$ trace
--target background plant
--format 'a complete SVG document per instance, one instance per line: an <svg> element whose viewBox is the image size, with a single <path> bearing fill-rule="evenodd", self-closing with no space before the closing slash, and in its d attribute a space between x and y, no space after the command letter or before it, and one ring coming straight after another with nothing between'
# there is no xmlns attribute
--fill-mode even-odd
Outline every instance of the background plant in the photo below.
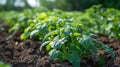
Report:
<svg viewBox="0 0 120 67"><path fill-rule="evenodd" d="M44 13L44 12L37 15L36 19L30 20L29 21L30 26L29 26L25 29L23 34L21 36L22 39L34 38L38 40L43 40L43 43L40 48L41 51L43 47L46 47L46 51L47 49L49 52L49 59L52 60L56 58L57 58L61 61L67 60L71 63L72 63L74 67L80 67L80 63L82 59L90 57L92 54L96 54L98 50L103 50L103 49L107 51L112 57L115 57L115 55L109 47L95 40L92 40L92 36L94 35L87 33L89 32L84 32L84 30L82 30L82 27L83 25L79 23L78 25L77 21L75 24L75 19L70 17L70 16L63 12L59 10L55 10L55 11L49 13L49 12ZM73 60L76 59L78 60Z"/></svg>

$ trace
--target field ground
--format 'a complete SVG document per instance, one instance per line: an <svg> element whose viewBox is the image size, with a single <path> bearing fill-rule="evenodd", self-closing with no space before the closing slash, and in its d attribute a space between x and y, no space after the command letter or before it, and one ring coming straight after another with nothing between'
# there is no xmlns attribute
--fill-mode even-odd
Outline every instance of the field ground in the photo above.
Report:
<svg viewBox="0 0 120 67"><path fill-rule="evenodd" d="M5 39L12 34L8 33L9 26L5 25L1 20L0 22L0 60L6 63L8 63L12 65L14 67L72 67L72 65L66 61L62 62L60 62L56 59L53 61L49 61L48 57L48 53L45 50L41 52L39 51L39 47L41 44L41 42L39 41L35 41L31 39L24 41L20 40L19 37L21 32L20 31L18 32L14 35L8 40ZM113 38L109 39L107 35L97 35L99 36L94 39L96 39L111 47L116 54L116 58L114 59L113 59L108 55L107 55L105 51L100 51L98 52L103 53L107 62L104 67L120 67L120 41L116 40ZM83 60L81 64L82 67L97 67L95 62L96 58L89 58L84 60Z"/></svg>

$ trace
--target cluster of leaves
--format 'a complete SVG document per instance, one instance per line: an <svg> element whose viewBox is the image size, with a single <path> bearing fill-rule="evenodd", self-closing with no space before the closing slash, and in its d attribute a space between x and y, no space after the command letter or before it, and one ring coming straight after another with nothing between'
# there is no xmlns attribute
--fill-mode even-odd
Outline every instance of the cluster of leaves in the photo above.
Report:
<svg viewBox="0 0 120 67"><path fill-rule="evenodd" d="M120 18L119 20L120 16L120 11L116 9L111 8L107 8L107 9L101 7L101 5L97 5L99 6L93 6L93 7L88 9L83 12L80 13L79 11L77 16L74 16L74 18L76 18L75 22L81 23L83 25L83 29L88 32L97 33L95 34L99 33L109 35L109 37L115 37L116 39L120 39L120 29L119 31L120 27L120 23L119 25ZM72 17L74 15L73 13Z"/></svg>
<svg viewBox="0 0 120 67"><path fill-rule="evenodd" d="M115 55L113 51L107 46L95 40L92 40L92 36L94 36L93 34L89 34L84 32L82 29L82 25L77 23L75 23L75 19L69 16L63 12L58 10L55 10L55 11L48 13L50 12L45 13L45 12L38 14L36 18L32 20L29 20L29 24L31 24L23 31L25 32L21 35L21 39L23 39L25 40L29 38L34 38L38 40L42 40L43 42L43 43L40 48L40 50L45 47L48 52L49 50L49 59L52 60L56 58L57 58L61 61L67 60L71 63L72 63L74 67L80 67L80 63L82 59L90 57L93 53L96 54L98 50L106 50L113 58ZM76 59L78 60L75 60Z"/></svg>
<svg viewBox="0 0 120 67"><path fill-rule="evenodd" d="M43 12L39 14L37 14L37 17L35 19L31 20L28 21L29 25L24 31L25 32L21 35L21 39L24 39L25 40L29 38L34 38L38 40L43 40L43 38L47 33L60 28L61 26L62 28L65 24L65 22L68 22L72 20L71 18L70 20L66 18L61 18L66 16L65 15L64 13L64 15L60 15L59 12L61 11L55 10L54 12L50 12L49 14L49 12L47 13Z"/></svg>
<svg viewBox="0 0 120 67"><path fill-rule="evenodd" d="M16 30L21 30L22 31L27 27L29 26L28 20L31 19L35 18L35 14L42 12L50 11L46 8L42 7L39 8L29 9L25 9L25 10L21 12L13 11L5 11L7 12L4 11L0 13L0 18L4 19L6 23L7 24L11 26L11 30L10 28L9 32L12 32Z"/></svg>
<svg viewBox="0 0 120 67"><path fill-rule="evenodd" d="M120 24L119 23L120 19L117 18L120 18L120 11L112 8L106 9L102 8L101 9L99 5L98 7L94 7L91 9L87 10L87 13L93 11L92 13L86 14L89 16L90 20L89 21L94 25L91 27L95 27L94 28L92 31L95 33L100 33L109 35L110 37L113 36L117 38L118 39L120 39L119 33L120 35L120 29L119 31L120 27ZM96 14L93 14L94 13ZM94 32L95 31L97 32Z"/></svg>
<svg viewBox="0 0 120 67"><path fill-rule="evenodd" d="M99 33L109 35L109 37L115 37L116 39L120 39L120 23L119 25L120 18L119 20L120 16L120 11L116 9L111 8L107 8L107 9L101 7L101 5L97 5L96 7L96 5L88 9L83 12L76 12L78 11L71 12L67 12L61 11L62 15L61 13L62 17L71 18L75 19L74 20L73 22L75 23L82 24L82 26L84 31L93 33L97 34ZM22 31L29 26L31 26L37 22L41 22L41 21L36 20L38 19L38 16L39 14L39 18L43 19L40 16L41 16L40 13L44 13L49 14L46 16L50 16L49 17L45 17L44 21L42 21L42 23L47 22L51 22L48 20L52 18L51 17L58 16L59 16L60 10L56 10L52 12L45 8L41 7L42 8L32 9L27 9L22 12L17 12L13 11L7 12L1 12L0 14L0 18L4 18L6 20L7 24L11 25L13 27L10 29L10 33L11 32L15 30L22 30ZM61 18L56 18L59 19ZM58 20L54 21L55 22ZM30 23L33 22L32 24ZM34 22L33 20L34 18ZM62 20L63 22L63 19Z"/></svg>
<svg viewBox="0 0 120 67"><path fill-rule="evenodd" d="M7 23L9 24L13 24L13 27L10 29L11 31L16 30L21 30L25 32L19 37L24 40L31 38L35 38L34 39L43 41L43 43L40 48L40 50L45 47L48 52L49 50L49 59L52 60L56 58L57 58L61 61L67 60L71 63L72 63L74 67L80 67L80 63L82 59L90 57L92 54L96 54L98 50L106 50L107 53L113 57L115 57L115 55L113 51L106 45L102 44L102 43L92 39L93 35L94 36L96 35L90 33L98 33L109 34L112 36L117 36L119 33L119 36L120 36L119 29L120 28L119 21L119 10L111 9L103 9L99 7L101 6L93 6L92 8L88 9L84 12L65 12L60 10L48 11L44 11L35 10L37 11L25 10L24 12L20 13L16 13L16 15L11 15L14 16L10 18L10 22ZM101 62L101 57L99 59ZM106 14L109 13L111 14ZM8 19L6 19L7 20L8 22ZM116 38L120 38L118 37ZM117 14L114 14L115 13ZM107 16L108 15L110 16ZM75 60L76 59L78 60Z"/></svg>

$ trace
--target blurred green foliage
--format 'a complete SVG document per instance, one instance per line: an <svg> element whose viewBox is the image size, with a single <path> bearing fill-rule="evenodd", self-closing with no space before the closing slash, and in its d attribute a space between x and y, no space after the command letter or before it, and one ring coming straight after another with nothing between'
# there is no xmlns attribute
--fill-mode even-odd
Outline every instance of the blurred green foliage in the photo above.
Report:
<svg viewBox="0 0 120 67"><path fill-rule="evenodd" d="M115 8L120 9L120 3L119 5L120 1L120 0L40 0L41 5L44 6L48 7L50 9L56 8L64 10L84 10L92 6L93 5L102 4L103 6L104 7L109 8L107 7L111 8Z"/></svg>
<svg viewBox="0 0 120 67"><path fill-rule="evenodd" d="M102 7L109 8L115 8L120 9L120 3L119 5L120 1L120 0L40 0L40 5L43 6L44 6L52 10L53 9L55 8L69 11L74 10L84 10L94 5L100 4L104 6ZM27 1L28 0L20 0L23 1L25 3L25 7L16 7L12 4L10 4L11 2L12 1L12 3L15 3L16 0L11 0L7 0L7 3L4 5L0 5L0 11L3 10L16 10L20 11L27 8L31 8Z"/></svg>
<svg viewBox="0 0 120 67"><path fill-rule="evenodd" d="M4 4L0 4L0 11L7 11L12 10L21 11L27 8L31 8L27 1L28 0L20 0L25 3L25 6L24 7L18 6L16 6L14 5L16 0L6 0L6 3L3 5Z"/></svg>
<svg viewBox="0 0 120 67"><path fill-rule="evenodd" d="M31 24L27 21L30 19L35 19L37 15L40 15L38 14L44 12L50 15L55 15L62 14L64 16L62 17L72 18L74 19L74 23L82 24L83 28L84 31L98 34L99 33L109 35L109 37L114 37L118 39L120 39L120 23L119 25L120 18L119 20L120 16L120 11L116 9L110 8L102 8L101 5L96 5L91 8L87 9L84 11L68 11L70 12L66 11L56 10L50 11L50 10L43 7L41 8L31 9L27 9L21 12L12 11L8 12L3 11L3 12L0 13L0 18L3 18L6 22L8 24L13 27L8 31L11 32L15 30L23 30ZM35 23L38 20L34 20ZM57 11L57 13L55 12L53 11Z"/></svg>

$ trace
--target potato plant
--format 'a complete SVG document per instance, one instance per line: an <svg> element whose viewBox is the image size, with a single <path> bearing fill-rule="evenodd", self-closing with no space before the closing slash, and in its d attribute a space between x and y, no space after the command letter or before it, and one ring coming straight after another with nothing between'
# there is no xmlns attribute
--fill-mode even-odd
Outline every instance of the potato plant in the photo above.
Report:
<svg viewBox="0 0 120 67"><path fill-rule="evenodd" d="M85 58L89 58L92 54L96 55L97 51L100 50L106 50L106 51L110 56L115 57L115 55L113 51L106 45L93 39L94 36L96 36L95 34L102 33L103 34L108 34L109 36L113 36L119 39L120 39L120 33L119 28L120 30L119 17L120 14L119 10L113 9L105 9L101 8L101 6L97 5L99 6L93 6L93 7L88 9L83 12L67 12L59 10L55 10L51 11L47 10L47 11L44 10L42 11L38 9L35 10L26 10L22 12L18 13L17 12L15 16L12 12L12 14L11 18L10 19L7 17L8 19L5 19L8 21L7 24L11 24L14 26L9 30L11 31L18 30L22 30L23 32L20 37L22 40L26 40L30 38L34 38L33 39L42 41L42 46L41 44L40 50L43 50L41 49L46 48L47 51L49 51L49 59L51 60L55 60L53 59L57 58L61 61L67 60L75 67L80 67L80 65L81 61ZM102 62L100 55L99 56L99 61ZM33 11L33 13L31 12ZM93 34L91 33L95 33Z"/></svg>
<svg viewBox="0 0 120 67"><path fill-rule="evenodd" d="M116 39L120 39L119 33L120 33L118 29L120 29L119 21L120 21L118 18L120 18L120 11L116 9L111 8L107 8L106 10L106 8L102 8L101 5L97 5L99 6L93 6L93 7L86 10L85 11L85 12L79 14L83 16L77 16L74 18L78 18L74 21L81 23L84 27L82 28L86 31L91 32L96 34L99 33L109 35L109 37L115 37Z"/></svg>
<svg viewBox="0 0 120 67"><path fill-rule="evenodd" d="M108 46L101 43L95 40L92 40L92 36L95 36L92 34L86 34L81 31L81 26L79 25L75 26L72 24L65 24L65 26L61 28L60 28L57 30L51 31L54 33L51 33L51 32L45 35L45 38L42 45L41 45L40 49L41 51L43 47L46 47L46 50L50 51L49 52L49 59L52 60L56 58L57 58L61 61L68 60L71 64L72 62L73 67L80 67L80 64L81 60L85 59L83 58L87 58L89 57L93 54L96 54L98 50L105 50L113 57L115 57L115 54L114 53Z"/></svg>
<svg viewBox="0 0 120 67"><path fill-rule="evenodd" d="M15 11L11 11L1 12L0 14L0 18L4 19L6 23L7 24L11 26L10 30L8 31L11 32L12 32L16 30L21 30L22 31L27 27L29 26L28 20L30 19L37 18L35 16L36 14L44 11L44 12L49 11L47 8L41 7L40 8L28 9L23 10L25 11L19 12Z"/></svg>
<svg viewBox="0 0 120 67"><path fill-rule="evenodd" d="M49 59L52 60L56 58L57 58L61 61L67 60L71 63L72 63L74 67L80 67L80 63L82 59L90 57L92 54L96 54L98 50L105 50L113 57L115 57L115 55L114 53L108 46L101 43L95 40L92 40L92 38L94 35L84 31L83 29L82 31L82 25L74 22L75 19L71 18L65 14L60 11L56 11L50 14L48 13L44 13L44 12L37 15L36 19L30 20L29 21L30 26L29 26L25 29L23 34L21 35L21 39L23 39L25 40L29 38L34 38L38 40L42 40L43 42L43 43L40 48L41 51L44 47L45 47L48 52L49 50ZM76 59L78 60L75 60Z"/></svg>
<svg viewBox="0 0 120 67"><path fill-rule="evenodd" d="M42 7L37 9L27 9L22 12L18 12L12 11L5 13L7 12L2 12L0 13L0 17L6 19L7 24L10 25L11 25L12 29L11 27L10 32L14 31L15 30L22 30L22 31L27 28L31 24L27 21L30 20L31 20L41 18L41 20L42 20L46 21L40 17L43 17L39 14L42 13L47 14L47 16L56 16L59 17L61 13L61 18L71 18L75 19L74 23L82 24L83 28L84 31L93 33L97 34L99 33L109 35L109 37L115 37L116 39L120 39L119 33L120 34L118 30L115 29L120 29L119 24L120 11L116 9L110 8L102 8L101 5L96 5L82 12L81 10L81 12L79 11L67 12L59 10L57 10L51 11L47 9ZM38 21L37 22L42 22L40 21L36 20ZM51 19L49 17L47 18ZM46 18L45 18L46 20L48 19ZM36 22L35 20L33 21Z"/></svg>
<svg viewBox="0 0 120 67"><path fill-rule="evenodd" d="M37 40L43 40L44 36L48 33L52 31L60 28L64 26L66 22L67 23L72 21L72 18L68 19L66 19L68 18L64 16L66 15L63 16L62 14L58 14L61 12L57 11L55 11L53 12L47 13L43 12L39 14L37 14L36 19L32 20L29 20L28 22L30 25L25 29L23 34L21 35L21 39L25 40L29 38L33 38ZM64 17L65 17L65 18L61 18Z"/></svg>

